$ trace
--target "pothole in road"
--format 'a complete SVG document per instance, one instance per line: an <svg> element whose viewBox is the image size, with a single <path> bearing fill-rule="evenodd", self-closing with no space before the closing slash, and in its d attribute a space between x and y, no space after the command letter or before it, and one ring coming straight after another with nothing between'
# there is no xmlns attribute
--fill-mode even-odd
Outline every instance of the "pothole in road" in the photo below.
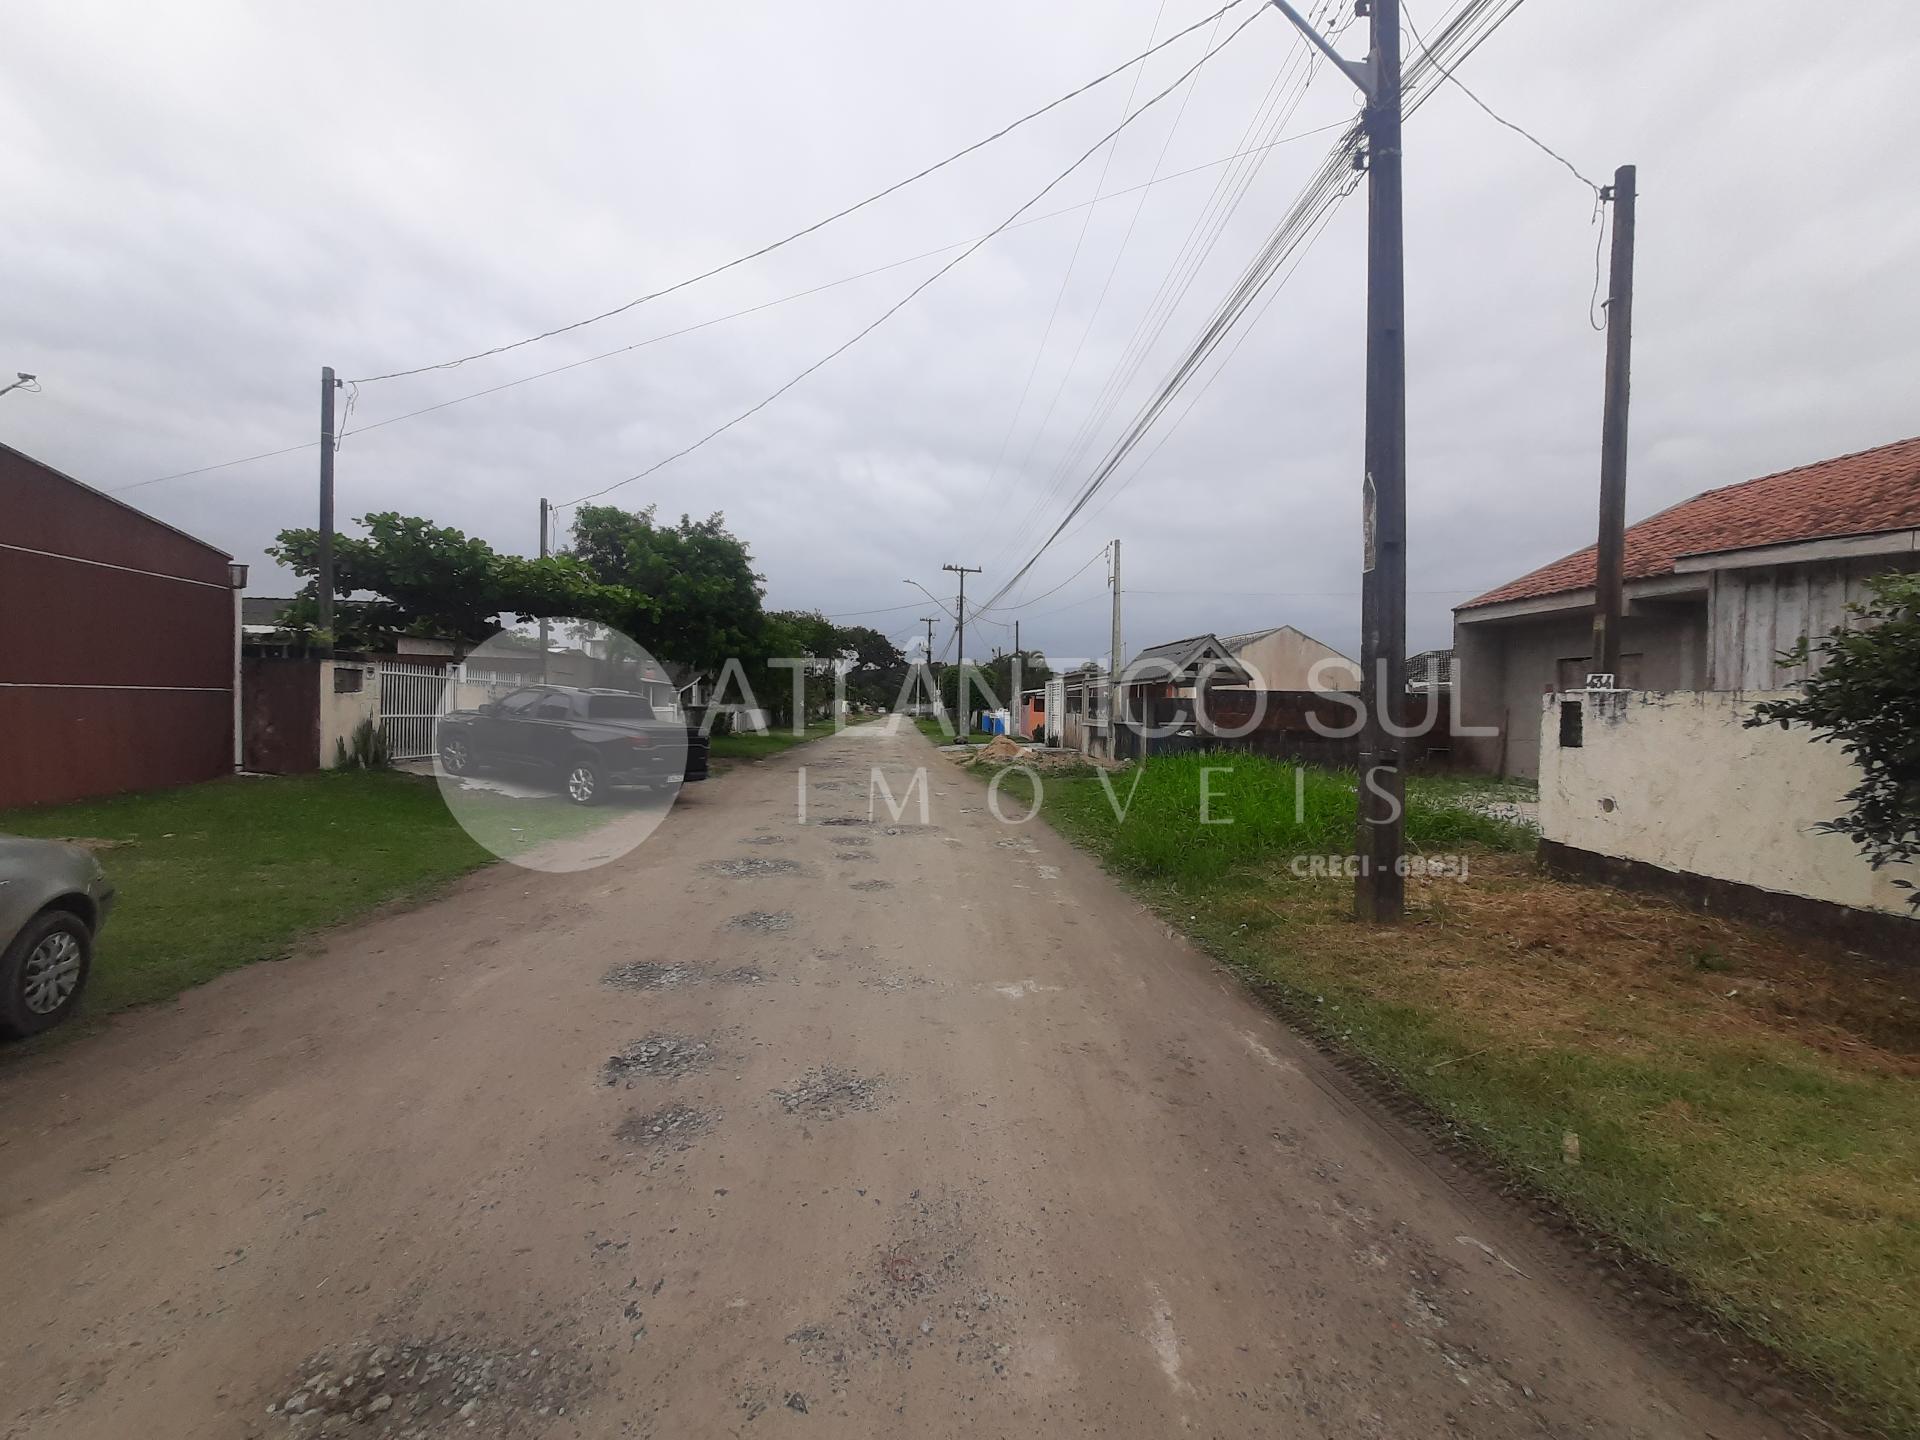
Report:
<svg viewBox="0 0 1920 1440"><path fill-rule="evenodd" d="M937 832L940 827L932 824L897 824L884 827L881 833L888 836L904 836L928 834Z"/></svg>
<svg viewBox="0 0 1920 1440"><path fill-rule="evenodd" d="M616 1129L616 1137L627 1144L642 1149L670 1148L684 1151L719 1121L721 1115L716 1111L704 1111L675 1103L646 1115L637 1111L629 1114Z"/></svg>
<svg viewBox="0 0 1920 1440"><path fill-rule="evenodd" d="M814 823L824 826L835 827L862 826L870 823L865 818L854 816L835 816L821 819Z"/></svg>
<svg viewBox="0 0 1920 1440"><path fill-rule="evenodd" d="M756 985L766 982L767 976L758 967L750 965L742 965L720 972L712 977L714 983L734 985Z"/></svg>
<svg viewBox="0 0 1920 1440"><path fill-rule="evenodd" d="M786 836L772 834L743 837L738 843L757 846L779 845L789 843Z"/></svg>
<svg viewBox="0 0 1920 1440"><path fill-rule="evenodd" d="M856 891L867 892L874 892L886 890L892 888L892 882L879 879L871 879L852 883L850 888Z"/></svg>
<svg viewBox="0 0 1920 1440"><path fill-rule="evenodd" d="M636 1079L677 1077L703 1069L715 1059L716 1051L712 1041L662 1032L656 1032L628 1045L605 1062L601 1071L603 1082L609 1086L625 1083L630 1088Z"/></svg>
<svg viewBox="0 0 1920 1440"><path fill-rule="evenodd" d="M546 1429L554 1416L565 1416L593 1387L590 1363L579 1361L570 1347L509 1349L438 1337L424 1341L362 1342L313 1355L268 1409L295 1439L345 1433L389 1437L475 1432L491 1436L522 1436Z"/></svg>
<svg viewBox="0 0 1920 1440"><path fill-rule="evenodd" d="M929 986L933 983L928 977L909 974L884 974L865 978L860 982L864 987L890 993Z"/></svg>
<svg viewBox="0 0 1920 1440"><path fill-rule="evenodd" d="M772 1092L787 1113L817 1119L830 1119L855 1111L874 1111L887 1097L887 1087L883 1081L824 1065L807 1072L788 1089Z"/></svg>
<svg viewBox="0 0 1920 1440"><path fill-rule="evenodd" d="M732 916L728 923L730 927L762 933L784 933L792 928L794 918L791 912L750 911Z"/></svg>
<svg viewBox="0 0 1920 1440"><path fill-rule="evenodd" d="M706 868L721 874L738 878L751 878L769 875L795 872L800 869L799 863L790 859L759 857L743 857L711 862Z"/></svg>
<svg viewBox="0 0 1920 1440"><path fill-rule="evenodd" d="M834 856L835 860L848 863L878 863L876 857L863 851L855 850L837 851Z"/></svg>
<svg viewBox="0 0 1920 1440"><path fill-rule="evenodd" d="M863 836L850 835L833 837L831 843L837 846L846 847L867 847L872 843L869 837Z"/></svg>

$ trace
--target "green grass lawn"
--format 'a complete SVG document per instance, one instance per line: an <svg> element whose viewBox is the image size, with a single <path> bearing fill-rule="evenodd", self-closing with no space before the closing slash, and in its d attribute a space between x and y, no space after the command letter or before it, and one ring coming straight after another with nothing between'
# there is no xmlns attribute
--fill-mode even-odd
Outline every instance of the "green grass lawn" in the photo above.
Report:
<svg viewBox="0 0 1920 1440"><path fill-rule="evenodd" d="M833 720L810 721L801 734L795 735L789 726L776 726L767 733L738 733L722 736L715 736L710 739L710 757L726 759L762 759L798 745L836 732L837 726Z"/></svg>
<svg viewBox="0 0 1920 1440"><path fill-rule="evenodd" d="M1531 860L1532 832L1465 809L1471 800L1528 798L1463 776L1412 777L1407 822L1410 852L1467 854L1469 878L1409 881L1409 921L1392 931L1362 927L1351 919L1352 880L1297 876L1292 857L1353 850L1352 776L1293 769L1247 756L1166 757L1104 777L1128 815L1120 821L1098 774L1045 775L1044 818L1100 858L1148 903L1322 1035L1372 1061L1478 1145L1581 1219L1677 1273L1699 1302L1838 1391L1850 1423L1892 1435L1920 1435L1920 996L1911 973L1876 969L1834 947L1697 914L1661 900L1551 879ZM1209 814L1232 825L1198 824L1200 769L1232 764L1234 773L1212 775ZM1019 775L1006 782L1011 806L1031 783Z"/></svg>
<svg viewBox="0 0 1920 1440"><path fill-rule="evenodd" d="M300 936L426 889L486 864L493 858L452 820L432 779L388 772L345 771L296 776L226 779L175 790L134 794L51 808L0 813L0 833L119 842L96 851L118 891L115 910L101 937L80 1019L163 999L248 962L283 955Z"/></svg>

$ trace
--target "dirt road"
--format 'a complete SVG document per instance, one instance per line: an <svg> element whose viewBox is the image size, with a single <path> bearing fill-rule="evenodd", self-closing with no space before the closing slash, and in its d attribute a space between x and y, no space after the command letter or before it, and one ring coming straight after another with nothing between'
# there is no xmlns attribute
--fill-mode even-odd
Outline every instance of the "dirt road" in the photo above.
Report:
<svg viewBox="0 0 1920 1440"><path fill-rule="evenodd" d="M287 963L256 966L40 1058L0 1066L0 1434L43 1440L302 1435L719 1436L1752 1436L1777 1432L1701 1392L1621 1324L1557 1281L1548 1244L1434 1170L1344 1092L1317 1057L1044 827L1004 828L984 813L985 792L914 735L867 727L690 789L659 835L619 865L565 877L495 867L434 904L344 931ZM928 766L931 825L867 819L871 766L900 794Z"/></svg>

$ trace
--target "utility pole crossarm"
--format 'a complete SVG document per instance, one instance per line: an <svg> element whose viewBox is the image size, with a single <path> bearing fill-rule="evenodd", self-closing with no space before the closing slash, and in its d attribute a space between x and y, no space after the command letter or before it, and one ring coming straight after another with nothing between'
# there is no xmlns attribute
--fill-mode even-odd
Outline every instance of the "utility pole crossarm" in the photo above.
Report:
<svg viewBox="0 0 1920 1440"><path fill-rule="evenodd" d="M1377 99L1378 84L1376 63L1372 54L1364 61L1351 61L1340 55L1333 47L1288 0L1271 0L1272 4L1287 18L1306 39L1318 49L1354 83L1371 101Z"/></svg>

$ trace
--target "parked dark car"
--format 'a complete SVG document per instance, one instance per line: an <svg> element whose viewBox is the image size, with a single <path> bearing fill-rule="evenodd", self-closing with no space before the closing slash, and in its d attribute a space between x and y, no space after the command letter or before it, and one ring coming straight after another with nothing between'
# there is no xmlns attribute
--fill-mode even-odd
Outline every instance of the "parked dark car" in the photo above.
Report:
<svg viewBox="0 0 1920 1440"><path fill-rule="evenodd" d="M627 691L542 685L525 687L473 710L454 711L439 719L436 746L443 770L457 776L488 768L551 778L570 802L583 805L601 804L614 788L653 788L708 779L708 740L678 719L660 717L648 697Z"/></svg>
<svg viewBox="0 0 1920 1440"><path fill-rule="evenodd" d="M54 841L0 835L0 1036L23 1037L44 1031L66 1019L77 1004L89 975L94 939L111 909L115 892L95 857L82 847Z"/></svg>

